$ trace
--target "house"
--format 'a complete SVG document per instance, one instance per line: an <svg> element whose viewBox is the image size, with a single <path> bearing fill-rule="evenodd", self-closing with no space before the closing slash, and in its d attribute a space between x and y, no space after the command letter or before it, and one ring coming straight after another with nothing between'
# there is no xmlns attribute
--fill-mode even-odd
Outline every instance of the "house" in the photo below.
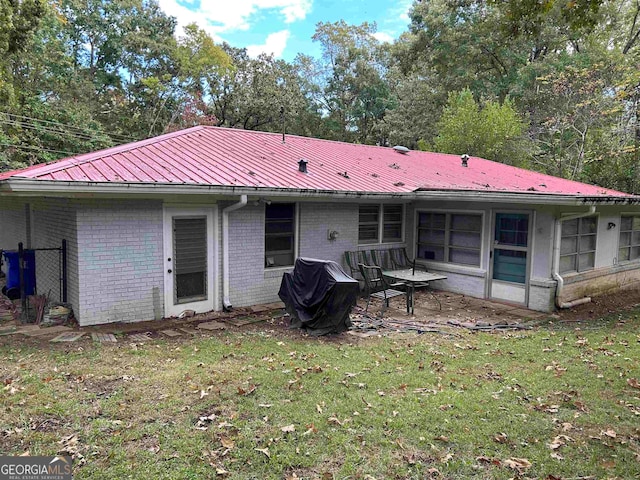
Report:
<svg viewBox="0 0 640 480"><path fill-rule="evenodd" d="M638 285L640 278L640 197L524 170L478 158L352 144L287 135L202 126L108 149L0 174L0 248L14 248L20 241L33 248L67 239L68 296L81 325L154 319L176 315L187 309L206 311L275 301L282 276L300 255L343 262L344 251L403 246L430 270L447 275L436 288L522 305L541 312L583 301L589 296Z"/></svg>

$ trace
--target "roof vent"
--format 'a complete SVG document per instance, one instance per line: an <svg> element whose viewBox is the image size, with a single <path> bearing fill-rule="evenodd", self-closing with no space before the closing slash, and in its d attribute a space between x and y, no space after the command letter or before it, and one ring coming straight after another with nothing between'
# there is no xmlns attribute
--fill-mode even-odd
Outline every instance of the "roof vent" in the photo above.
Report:
<svg viewBox="0 0 640 480"><path fill-rule="evenodd" d="M406 154L411 151L407 147L399 145L393 147L394 150L399 153Z"/></svg>
<svg viewBox="0 0 640 480"><path fill-rule="evenodd" d="M307 167L308 161L304 159L301 158L298 162L299 167L299 171L303 173L308 173L307 171Z"/></svg>
<svg viewBox="0 0 640 480"><path fill-rule="evenodd" d="M461 157L461 165L464 167L468 167L469 154L463 154Z"/></svg>

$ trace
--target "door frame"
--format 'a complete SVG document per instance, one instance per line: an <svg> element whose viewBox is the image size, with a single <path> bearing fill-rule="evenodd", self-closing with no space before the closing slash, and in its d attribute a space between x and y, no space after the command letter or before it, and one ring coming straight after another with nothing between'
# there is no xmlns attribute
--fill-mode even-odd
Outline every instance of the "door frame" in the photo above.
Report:
<svg viewBox="0 0 640 480"><path fill-rule="evenodd" d="M219 309L218 274L218 231L218 205L209 205L205 206L197 205L163 205L163 258L164 298L164 317L176 316L185 310L194 310L197 314ZM207 299L188 303L174 304L174 290L173 262L167 259L173 259L173 217L191 217L193 216L205 216L207 223ZM170 268L172 272L168 273Z"/></svg>
<svg viewBox="0 0 640 480"><path fill-rule="evenodd" d="M533 246L535 236L533 230L535 226L535 210L527 210L491 209L491 223L489 237L489 259L487 283L487 298L517 305L527 306L529 301L530 280L531 272L531 265L533 253ZM492 292L493 290L494 250L500 246L496 244L495 236L496 220L497 214L528 214L528 232L526 253L527 257L526 261L525 282L523 286L525 295L524 302L511 301L500 298L494 298ZM512 282L503 282L507 284Z"/></svg>

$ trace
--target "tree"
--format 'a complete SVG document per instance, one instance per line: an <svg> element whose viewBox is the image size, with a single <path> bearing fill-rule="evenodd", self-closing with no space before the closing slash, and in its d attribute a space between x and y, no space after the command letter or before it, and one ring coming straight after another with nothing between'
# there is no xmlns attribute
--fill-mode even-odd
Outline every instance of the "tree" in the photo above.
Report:
<svg viewBox="0 0 640 480"><path fill-rule="evenodd" d="M211 99L211 109L217 120L218 125L251 130L282 131L283 125L289 131L295 130L297 115L308 107L301 89L300 80L294 67L286 62L276 59L271 55L262 54L255 58L251 58L244 49L240 49L224 44L223 48L232 60L232 66L212 83L209 95Z"/></svg>
<svg viewBox="0 0 640 480"><path fill-rule="evenodd" d="M448 102L438 123L438 134L435 139L434 146L436 151L461 154L465 153L512 165L527 166L531 155L531 144L526 137L527 124L522 120L511 102L507 99L502 103L487 101L477 104L469 88L459 92L450 94Z"/></svg>
<svg viewBox="0 0 640 480"><path fill-rule="evenodd" d="M320 104L324 115L324 122L331 138L346 141L357 141L361 143L386 143L386 136L381 130L383 119L389 104L389 89L384 76L385 71L380 44L374 36L376 25L365 23L359 26L349 25L342 21L332 23L318 23L312 40L320 43L322 50L322 60L316 64L318 82L317 97L312 100Z"/></svg>

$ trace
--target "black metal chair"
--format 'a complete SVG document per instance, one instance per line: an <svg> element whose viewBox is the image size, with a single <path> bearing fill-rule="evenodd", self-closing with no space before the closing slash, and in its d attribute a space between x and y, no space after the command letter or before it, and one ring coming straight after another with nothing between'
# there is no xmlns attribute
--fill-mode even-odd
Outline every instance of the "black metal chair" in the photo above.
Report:
<svg viewBox="0 0 640 480"><path fill-rule="evenodd" d="M389 300L395 297L404 295L406 298L407 308L409 299L407 290L401 291L392 287L399 287L405 284L400 283L389 284L383 275L381 267L377 266L370 266L360 263L358 266L365 283L367 299L367 303L365 311L367 311L372 298L376 298L382 300L382 307L379 315L381 316L385 309L389 307Z"/></svg>
<svg viewBox="0 0 640 480"><path fill-rule="evenodd" d="M416 264L416 261L409 258L406 252L406 247L398 247L389 249L389 256L394 269L404 269L411 268L426 271L426 267L420 264Z"/></svg>
<svg viewBox="0 0 640 480"><path fill-rule="evenodd" d="M368 263L365 256L363 251L345 251L344 254L346 266L349 268L351 277L356 278L361 275L361 273L358 267L358 263Z"/></svg>

